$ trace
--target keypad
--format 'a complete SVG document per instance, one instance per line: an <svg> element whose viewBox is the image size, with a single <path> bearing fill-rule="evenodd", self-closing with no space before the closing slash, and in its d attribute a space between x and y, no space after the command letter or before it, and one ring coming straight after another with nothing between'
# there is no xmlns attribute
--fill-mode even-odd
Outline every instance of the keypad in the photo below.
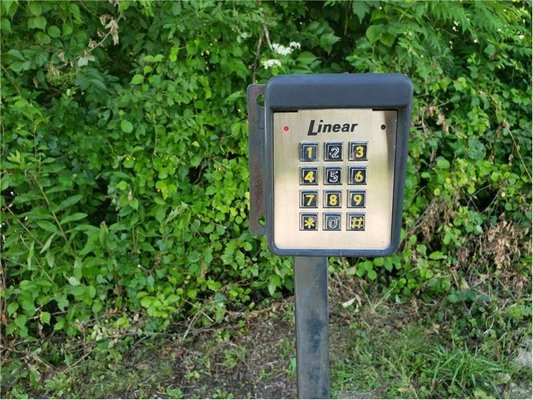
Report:
<svg viewBox="0 0 533 400"><path fill-rule="evenodd" d="M299 207L301 211L299 218L301 231L365 231L366 223L367 189L368 143L353 141L346 142L332 141L323 142L299 142L298 156L300 161L299 170Z"/></svg>

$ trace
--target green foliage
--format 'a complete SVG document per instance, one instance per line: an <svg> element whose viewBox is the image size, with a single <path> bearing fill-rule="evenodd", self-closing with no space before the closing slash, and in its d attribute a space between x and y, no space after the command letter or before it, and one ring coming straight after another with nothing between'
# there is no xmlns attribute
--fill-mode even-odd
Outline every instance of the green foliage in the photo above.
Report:
<svg viewBox="0 0 533 400"><path fill-rule="evenodd" d="M530 238L531 170L531 16L528 2L325 2L165 2L154 4L150 1L78 2L3 1L0 6L2 38L1 164L2 252L2 323L8 336L32 341L58 331L71 335L94 332L95 324L123 327L142 324L144 330L157 330L186 315L196 315L199 324L222 320L228 308L250 306L263 298L292 289L291 260L270 256L263 240L251 236L247 228L248 200L246 85L282 73L357 72L403 72L413 79L415 92L401 252L391 257L349 261L346 273L383 284L400 298L416 293L425 297L453 295L473 286L473 272L528 281L530 250L524 238Z"/></svg>

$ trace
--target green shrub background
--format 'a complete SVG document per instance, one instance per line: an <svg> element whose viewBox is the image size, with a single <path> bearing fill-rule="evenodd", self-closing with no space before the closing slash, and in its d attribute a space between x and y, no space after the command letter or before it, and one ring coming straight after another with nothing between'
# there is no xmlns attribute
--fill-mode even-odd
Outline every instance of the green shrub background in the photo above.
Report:
<svg viewBox="0 0 533 400"><path fill-rule="evenodd" d="M199 323L222 322L228 310L250 308L265 298L282 295L292 290L292 259L270 256L264 240L248 233L248 183L246 86L282 73L402 72L414 80L414 98L401 247L397 254L387 258L330 260L332 272L347 276L353 275L393 293L400 302L414 294L427 301L445 301L451 310L456 303L476 304L467 331L480 322L475 317L497 307L503 314L490 329L508 329L530 316L531 140L531 14L530 2L252 2L159 2L145 1L17 2L1 1L2 62L1 75L1 165L2 253L1 322L5 340L37 342L57 331L70 336L99 333L103 326L123 329L136 325L146 332L164 329L171 321L195 315Z"/></svg>

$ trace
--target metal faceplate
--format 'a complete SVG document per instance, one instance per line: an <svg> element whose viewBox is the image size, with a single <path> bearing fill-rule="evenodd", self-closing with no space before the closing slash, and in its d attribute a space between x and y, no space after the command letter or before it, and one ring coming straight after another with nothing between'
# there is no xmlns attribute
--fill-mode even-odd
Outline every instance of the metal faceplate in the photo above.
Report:
<svg viewBox="0 0 533 400"><path fill-rule="evenodd" d="M393 215L394 172L397 128L397 110L351 109L306 109L293 112L274 112L272 129L273 143L273 244L280 250L296 249L337 250L383 250L391 247Z"/></svg>

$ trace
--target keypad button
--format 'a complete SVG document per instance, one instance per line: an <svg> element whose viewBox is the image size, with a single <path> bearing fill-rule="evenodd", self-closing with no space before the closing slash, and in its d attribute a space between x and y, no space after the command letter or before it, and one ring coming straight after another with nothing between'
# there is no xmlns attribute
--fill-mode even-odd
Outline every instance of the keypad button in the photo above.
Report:
<svg viewBox="0 0 533 400"><path fill-rule="evenodd" d="M324 194L324 207L327 208L340 208L341 206L341 191L325 191Z"/></svg>
<svg viewBox="0 0 533 400"><path fill-rule="evenodd" d="M348 202L347 207L350 208L364 208L366 204L366 191L359 191L349 190L348 193Z"/></svg>
<svg viewBox="0 0 533 400"><path fill-rule="evenodd" d="M324 184L331 185L340 185L342 184L341 175L342 168L338 167L325 167L324 170Z"/></svg>
<svg viewBox="0 0 533 400"><path fill-rule="evenodd" d="M338 142L340 143L325 143L324 146L324 160L327 161L342 161L342 143Z"/></svg>
<svg viewBox="0 0 533 400"><path fill-rule="evenodd" d="M308 162L317 161L318 159L318 143L301 143L300 146L300 161L304 162Z"/></svg>
<svg viewBox="0 0 533 400"><path fill-rule="evenodd" d="M318 200L318 192L316 191L301 191L300 194L300 207L303 208L317 208Z"/></svg>
<svg viewBox="0 0 533 400"><path fill-rule="evenodd" d="M306 168L300 168L300 184L305 185L317 185L318 183L318 168L314 167L310 167Z"/></svg>
<svg viewBox="0 0 533 400"><path fill-rule="evenodd" d="M365 214L359 213L348 213L347 216L347 230L350 231L364 231L365 229Z"/></svg>
<svg viewBox="0 0 533 400"><path fill-rule="evenodd" d="M341 229L341 214L337 213L325 213L324 215L324 219L323 230L330 231L340 231Z"/></svg>
<svg viewBox="0 0 533 400"><path fill-rule="evenodd" d="M348 157L349 161L367 161L367 143L363 142L349 142L349 150Z"/></svg>
<svg viewBox="0 0 533 400"><path fill-rule="evenodd" d="M366 167L349 167L348 172L348 184L351 185L366 185L367 174L366 173Z"/></svg>
<svg viewBox="0 0 533 400"><path fill-rule="evenodd" d="M317 231L318 229L318 214L316 213L301 213L300 216L300 230L303 231Z"/></svg>

